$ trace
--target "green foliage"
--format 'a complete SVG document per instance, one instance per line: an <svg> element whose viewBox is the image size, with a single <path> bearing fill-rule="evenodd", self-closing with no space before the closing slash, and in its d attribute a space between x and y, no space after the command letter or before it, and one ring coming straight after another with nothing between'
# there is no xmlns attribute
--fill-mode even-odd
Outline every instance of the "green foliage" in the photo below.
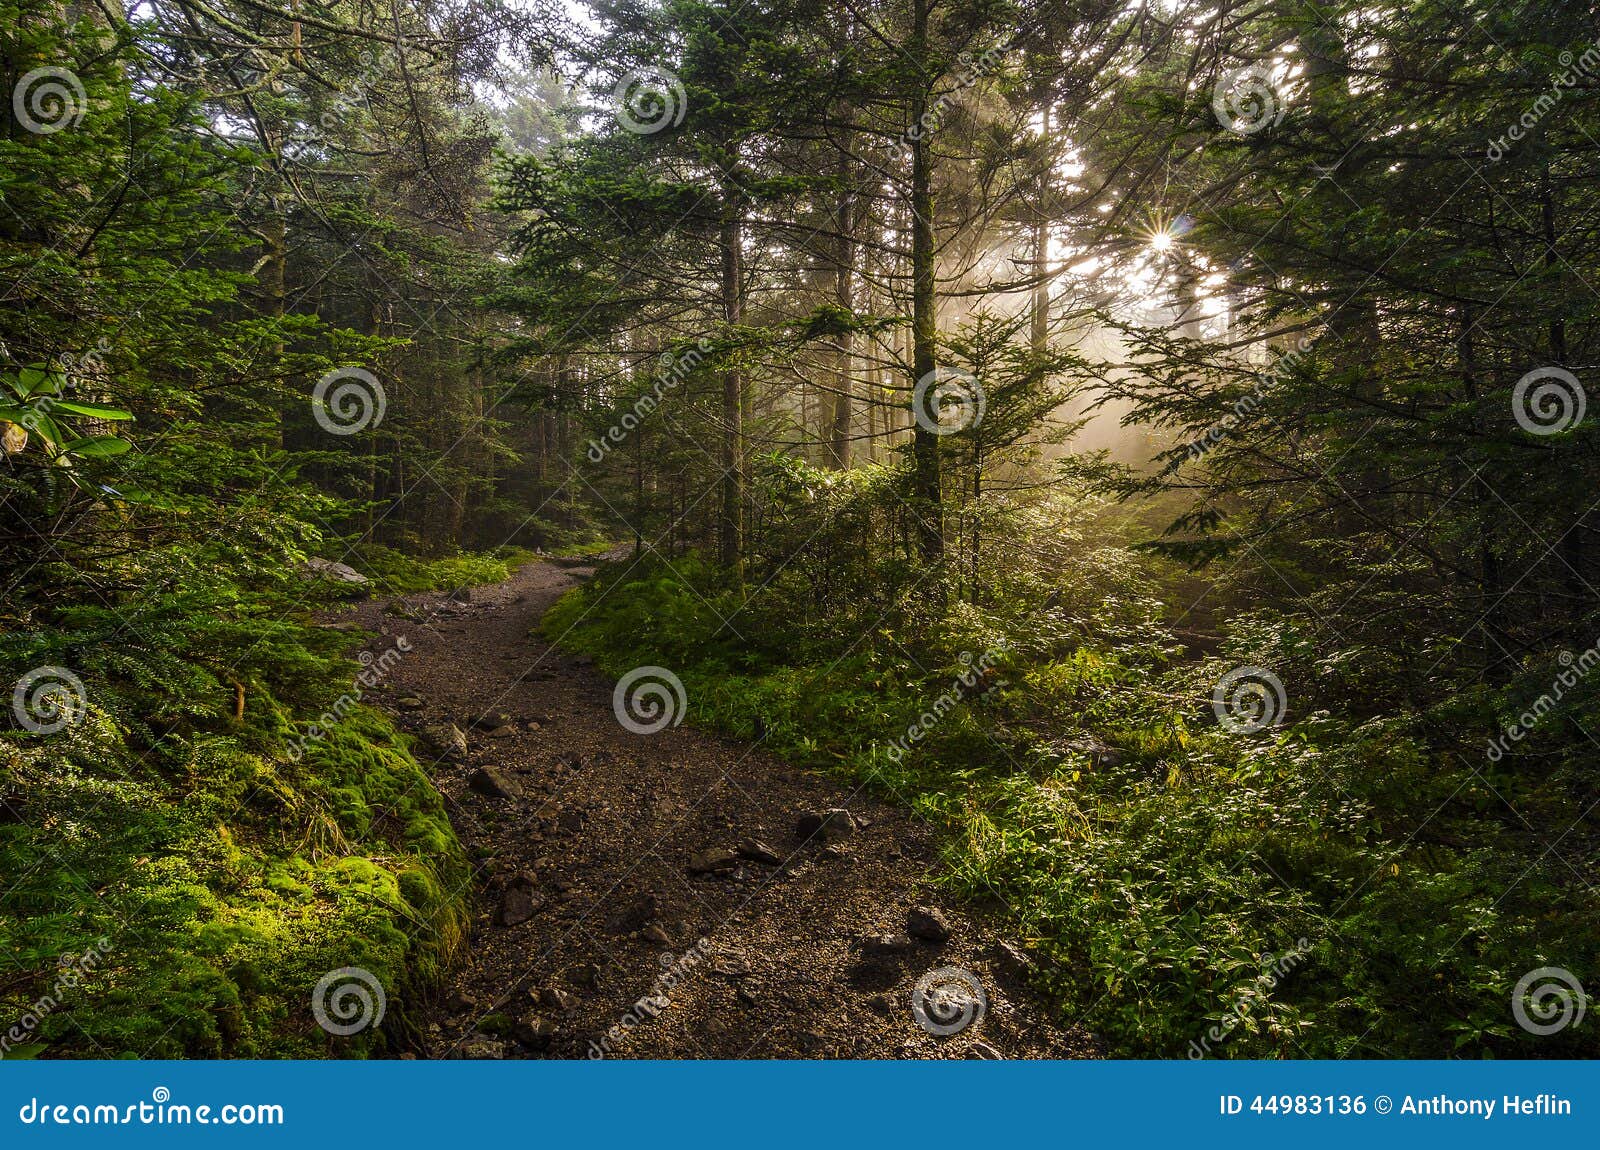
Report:
<svg viewBox="0 0 1600 1150"><path fill-rule="evenodd" d="M1068 515L1055 503L1057 535L1077 540L1056 550L1053 587L1044 564L1019 563L996 608L959 607L931 628L826 629L829 615L809 625L793 609L817 575L797 559L751 603L721 585L718 574L692 557L609 572L561 600L545 620L546 634L618 674L643 663L668 667L684 681L690 719L817 769L841 773L915 809L944 830L945 882L965 896L994 903L1044 960L1040 988L1120 1055L1153 1057L1431 1057L1533 1054L1532 1038L1512 1022L1509 990L1523 972L1544 962L1586 970L1600 957L1600 913L1536 836L1506 822L1502 796L1518 810L1545 810L1571 785L1485 774L1425 738L1433 718L1419 715L1335 722L1319 704L1346 701L1369 656L1353 651L1346 665L1316 659L1300 620L1245 616L1225 657L1188 659L1160 626L1147 581L1126 551L1086 539L1089 504ZM1215 724L1208 697L1219 675L1245 661L1270 660L1294 686L1295 722L1257 734L1232 734ZM1593 1031L1573 1027L1537 1052L1594 1055ZM811 527L823 535L854 530L820 490ZM891 578L855 551L855 585L868 590ZM994 675L971 676L981 651L992 655Z"/></svg>
<svg viewBox="0 0 1600 1150"><path fill-rule="evenodd" d="M354 565L372 580L379 591L402 593L452 589L502 581L508 578L514 570L535 558L532 552L516 547L501 547L490 553L464 553L433 558L415 557L378 544L362 544L353 549L351 558Z"/></svg>
<svg viewBox="0 0 1600 1150"><path fill-rule="evenodd" d="M0 939L9 960L0 984L0 1017L12 1026L52 989L60 956L80 954L103 938L105 954L41 1017L29 1043L55 1056L219 1057L360 1056L392 1049L413 995L437 979L465 936L467 869L439 795L396 731L378 713L359 706L295 760L285 749L290 717L271 696L257 697L248 726L232 727L210 707L194 707L194 721L210 712L208 728L169 733L148 744L159 709L146 706L136 730L119 725L114 713L143 699L170 708L166 675L154 669L137 687L87 674L88 714L57 737L0 736L0 871L12 877ZM329 1037L312 1019L310 992L322 974L348 965L368 969L387 990L387 1026L346 1039ZM352 663L329 658L324 678L348 677Z"/></svg>

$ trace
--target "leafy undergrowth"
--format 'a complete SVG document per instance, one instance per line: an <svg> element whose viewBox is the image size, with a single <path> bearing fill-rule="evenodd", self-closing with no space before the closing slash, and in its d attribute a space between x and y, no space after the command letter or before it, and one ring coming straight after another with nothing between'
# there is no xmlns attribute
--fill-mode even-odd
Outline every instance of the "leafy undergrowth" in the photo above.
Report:
<svg viewBox="0 0 1600 1150"><path fill-rule="evenodd" d="M360 1057L391 1050L405 1037L408 998L437 977L465 935L466 866L440 797L398 733L380 713L360 705L346 636L278 620L235 600L228 605L175 602L168 613L144 619L144 635L119 647L103 641L114 620L80 611L76 629L4 636L6 665L73 665L84 685L82 717L57 733L0 732L0 871L5 884L0 921L0 1017L9 1057ZM314 1019L311 993L322 975L349 966L370 971L388 996L383 1026L348 1037L330 1036ZM318 738L306 738L307 722L342 698L353 702ZM244 722L234 721L235 681L247 690ZM236 666L237 679L208 668Z"/></svg>
<svg viewBox="0 0 1600 1150"><path fill-rule="evenodd" d="M500 582L508 578L517 568L537 558L533 552L517 547L502 547L490 552L465 552L455 555L422 559L378 544L364 544L354 548L351 564L372 580L374 590L390 593L413 593Z"/></svg>
<svg viewBox="0 0 1600 1150"><path fill-rule="evenodd" d="M1523 832L1523 817L1560 831L1578 814L1579 766L1529 772L1468 766L1466 757L1423 739L1437 715L1340 720L1306 706L1288 724L1254 734L1228 733L1211 716L1210 691L1223 671L1251 662L1277 667L1300 688L1306 646L1291 621L1240 627L1221 658L1182 661L1150 621L1061 612L1073 589L1001 611L958 605L936 626L860 631L808 625L794 608L805 588L777 583L746 604L696 560L608 573L565 597L546 618L546 632L616 675L643 664L668 668L684 682L689 718L804 764L848 775L913 808L946 830L946 883L966 897L995 900L1042 960L1039 981L1065 1017L1090 1027L1116 1054L1153 1057L1336 1057L1567 1056L1600 1053L1594 1026L1537 1038L1514 1023L1511 988L1532 967L1600 970L1600 912L1565 859ZM1361 680L1361 659L1303 671L1326 691ZM1132 602L1098 565L1097 602Z"/></svg>

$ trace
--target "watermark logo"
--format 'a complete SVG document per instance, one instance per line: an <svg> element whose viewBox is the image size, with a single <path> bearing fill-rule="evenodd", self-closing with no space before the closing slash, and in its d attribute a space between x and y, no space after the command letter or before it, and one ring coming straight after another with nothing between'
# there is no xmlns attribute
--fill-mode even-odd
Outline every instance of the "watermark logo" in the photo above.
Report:
<svg viewBox="0 0 1600 1150"><path fill-rule="evenodd" d="M980 1023L986 1014L988 1003L987 995L979 979L968 970L958 967L941 967L928 972L917 982L912 995L912 1013L919 1026L930 1034L942 1037L954 1035Z"/></svg>
<svg viewBox="0 0 1600 1150"><path fill-rule="evenodd" d="M393 645L377 655L363 650L357 658L363 669L357 674L352 690L341 695L328 710L309 723L305 731L285 748L291 761L298 762L303 758L309 745L322 740L364 699L366 690L375 687L388 676L403 655L412 650L408 636L398 636Z"/></svg>
<svg viewBox="0 0 1600 1150"><path fill-rule="evenodd" d="M1503 135L1488 145L1486 156L1490 163L1498 163L1519 142L1531 134L1534 128L1564 100L1568 91L1574 88L1581 79L1592 77L1600 68L1600 47L1591 45L1576 59L1570 51L1562 51L1558 58L1561 70L1551 76L1551 89L1535 98Z"/></svg>
<svg viewBox="0 0 1600 1150"><path fill-rule="evenodd" d="M68 669L57 666L44 666L29 671L16 682L12 696L13 715L20 727L37 734L53 734L81 720L87 712L87 693L83 682Z"/></svg>
<svg viewBox="0 0 1600 1150"><path fill-rule="evenodd" d="M1582 421L1586 411L1586 393L1580 382L1571 372L1559 367L1550 366L1533 370L1522 376L1514 386L1512 394L1512 414L1518 426L1528 433L1539 436L1548 436L1564 432Z"/></svg>
<svg viewBox="0 0 1600 1150"><path fill-rule="evenodd" d="M44 136L74 126L81 121L88 107L84 85L73 71L60 67L40 67L27 72L18 81L12 93L12 109L14 117L26 130Z"/></svg>
<svg viewBox="0 0 1600 1150"><path fill-rule="evenodd" d="M1233 734L1253 734L1280 724L1283 720L1287 703L1285 687L1272 671L1256 666L1243 666L1226 673L1215 685L1212 694L1212 709L1222 727Z"/></svg>
<svg viewBox="0 0 1600 1150"><path fill-rule="evenodd" d="M58 1009L67 997L82 984L85 975L93 971L113 949L112 939L103 935L90 947L80 954L67 952L59 956L57 975L49 991L29 1005L25 1013L0 1036L0 1058L16 1047L27 1043L46 1017Z"/></svg>
<svg viewBox="0 0 1600 1150"><path fill-rule="evenodd" d="M1553 680L1549 689L1532 702L1518 717L1516 722L1505 727L1503 734L1490 740L1486 756L1492 762L1499 762L1510 749L1512 744L1520 742L1532 728L1560 704L1567 694L1591 673L1600 662L1600 642L1575 656L1565 650L1559 654L1559 661L1564 668Z"/></svg>
<svg viewBox="0 0 1600 1150"><path fill-rule="evenodd" d="M709 340L701 337L694 347L679 351L669 351L661 353L651 389L637 398L632 405L600 439L590 441L585 455L591 463L598 464L658 407L668 392L675 390L701 364L713 348Z"/></svg>
<svg viewBox="0 0 1600 1150"><path fill-rule="evenodd" d="M668 69L654 67L632 69L619 80L611 93L618 123L627 132L638 135L650 135L681 124L687 111L687 99L684 87L676 75Z"/></svg>
<svg viewBox="0 0 1600 1150"><path fill-rule="evenodd" d="M681 680L669 670L656 666L642 666L629 672L617 683L613 693L613 710L620 724L633 734L653 734L667 727L681 725L686 709L686 692Z"/></svg>
<svg viewBox="0 0 1600 1150"><path fill-rule="evenodd" d="M328 372L319 379L312 392L312 413L318 425L329 434L348 436L380 425L386 410L386 392L374 373L359 367L342 367Z"/></svg>
<svg viewBox="0 0 1600 1150"><path fill-rule="evenodd" d="M991 648L975 659L971 652L962 652L959 658L965 668L944 692L908 726L904 734L896 738L890 745L887 753L891 761L897 764L942 721L947 714L977 689L980 684L991 685L991 671L1003 652L1003 648Z"/></svg>
<svg viewBox="0 0 1600 1150"><path fill-rule="evenodd" d="M656 978L649 992L635 1002L617 1023L610 1027L598 1041L590 1040L587 1057L592 1060L605 1059L639 1025L658 1016L670 1005L672 992L687 979L694 969L711 954L712 947L708 940L702 937L680 957L664 951L660 956L661 974Z"/></svg>
<svg viewBox="0 0 1600 1150"><path fill-rule="evenodd" d="M1282 355L1273 363L1270 370L1259 376L1253 390L1235 401L1229 414L1211 425L1186 446L1190 462L1196 462L1236 429L1238 425L1256 415L1264 405L1268 392L1277 385L1290 378L1314 346L1314 341L1310 335L1302 335L1296 342L1295 347Z"/></svg>
<svg viewBox="0 0 1600 1150"><path fill-rule="evenodd" d="M1516 984L1511 995L1512 1013L1519 1026L1530 1033L1541 1036L1552 1035L1568 1027L1580 1024L1586 1011L1587 997L1577 977L1564 968L1547 966L1534 969L1523 975Z"/></svg>
<svg viewBox="0 0 1600 1150"><path fill-rule="evenodd" d="M975 56L969 52L962 52L958 58L959 67L955 70L952 83L901 135L890 147L897 158L912 146L933 133L940 127L951 105L959 94L971 88L998 69L1015 43L1014 39L1006 43L994 45Z"/></svg>
<svg viewBox="0 0 1600 1150"><path fill-rule="evenodd" d="M912 410L915 421L922 429L936 436L946 436L977 427L981 422L986 410L986 396L981 384L972 374L955 369L941 367L924 374L915 385L912 398Z"/></svg>
<svg viewBox="0 0 1600 1150"><path fill-rule="evenodd" d="M386 1008L386 997L382 983L370 972L360 967L346 967L333 970L323 975L312 991L311 1008L318 1025L327 1032L336 1036L349 1036L381 1024Z"/></svg>
<svg viewBox="0 0 1600 1150"><path fill-rule="evenodd" d="M1223 127L1238 134L1248 135L1278 124L1286 114L1287 108L1276 85L1270 67L1257 63L1232 70L1220 77L1213 90L1212 107L1218 121Z"/></svg>

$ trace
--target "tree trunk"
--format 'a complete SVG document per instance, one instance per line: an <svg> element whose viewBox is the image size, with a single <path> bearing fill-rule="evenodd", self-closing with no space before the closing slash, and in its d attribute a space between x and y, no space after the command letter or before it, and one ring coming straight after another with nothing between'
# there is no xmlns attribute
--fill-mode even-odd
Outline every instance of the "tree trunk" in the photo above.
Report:
<svg viewBox="0 0 1600 1150"><path fill-rule="evenodd" d="M736 585L743 581L745 486L743 443L745 404L743 372L736 366L728 366L723 375L722 493L720 561ZM725 323L730 330L742 323L742 207L735 195L731 196L720 234L722 280L721 289Z"/></svg>
<svg viewBox="0 0 1600 1150"><path fill-rule="evenodd" d="M910 207L912 218L912 384L930 378L936 369L936 294L931 145L925 122L928 110L928 89L921 87L911 103L912 147L912 173ZM916 419L916 392L912 396L913 510L915 514L918 550L922 558L930 564L939 562L943 554L943 531L938 437L924 419ZM926 59L930 0L915 0L913 59Z"/></svg>
<svg viewBox="0 0 1600 1150"><path fill-rule="evenodd" d="M839 335L838 365L835 375L835 392L832 398L830 463L839 470L850 466L853 404L852 377L853 333L846 331ZM841 188L837 206L836 227L839 234L835 267L835 306L854 314L854 293L853 266L855 257L853 196L849 190ZM843 144L845 157L841 162L841 175L848 175L848 149L850 137L846 131Z"/></svg>

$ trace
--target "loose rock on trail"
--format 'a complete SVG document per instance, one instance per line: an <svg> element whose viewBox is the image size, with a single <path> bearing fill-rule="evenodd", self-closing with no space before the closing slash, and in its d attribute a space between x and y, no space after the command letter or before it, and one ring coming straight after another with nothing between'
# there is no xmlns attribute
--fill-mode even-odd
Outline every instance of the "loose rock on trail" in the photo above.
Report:
<svg viewBox="0 0 1600 1150"><path fill-rule="evenodd" d="M624 728L612 708L612 685L584 659L568 657L533 634L545 609L593 570L536 561L500 585L357 605L344 619L409 640L410 650L382 683L377 699L420 739L417 750L446 799L457 831L476 864L470 949L433 1000L411 1013L423 1057L852 1058L1088 1057L1095 1044L1080 1030L1060 1028L1026 984L1031 960L982 914L954 906L931 881L936 869L936 833L911 812L868 799L845 783L791 767L761 751L683 726L639 736Z"/></svg>

